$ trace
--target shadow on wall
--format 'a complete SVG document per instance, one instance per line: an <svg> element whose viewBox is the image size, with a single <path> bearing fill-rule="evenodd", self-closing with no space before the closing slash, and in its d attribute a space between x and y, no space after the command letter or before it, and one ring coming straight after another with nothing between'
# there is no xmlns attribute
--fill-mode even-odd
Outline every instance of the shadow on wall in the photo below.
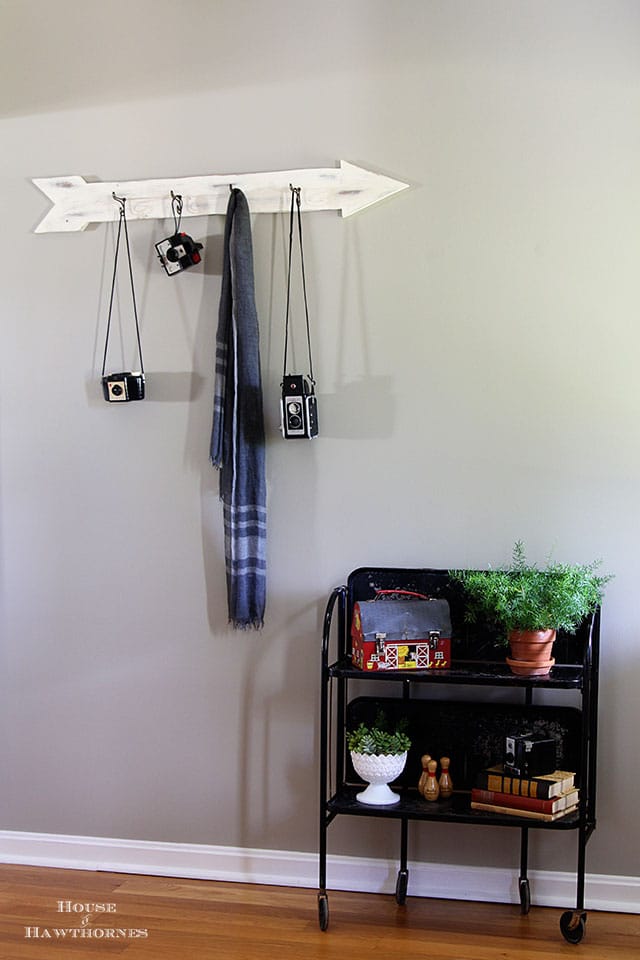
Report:
<svg viewBox="0 0 640 960"><path fill-rule="evenodd" d="M332 394L320 394L318 399L320 428L323 436L338 439L384 439L393 436L395 420L395 402L392 393L392 376L373 374L370 353L370 329L367 319L367 295L362 264L360 225L356 220L344 223L344 249L338 309L338 323L335 347L335 388ZM358 369L359 375L353 376Z"/></svg>
<svg viewBox="0 0 640 960"><path fill-rule="evenodd" d="M238 844L250 848L290 849L292 841L295 849L315 844L318 754L315 748L318 739L319 695L314 671L309 671L309 660L313 663L319 651L325 599L314 597L299 604L286 603L287 617L279 623L277 647L252 633L247 634L247 642L252 644L252 654L245 664L238 740L244 747L237 767L238 827ZM303 821L295 827L303 832L293 839L291 835L293 813ZM273 668L274 658L279 667L276 672ZM290 748L283 752L283 740ZM301 656L301 650L307 651L309 656Z"/></svg>
<svg viewBox="0 0 640 960"><path fill-rule="evenodd" d="M393 436L395 417L395 402L391 391L392 377L364 375L357 380L340 383L332 394L319 394L318 401L320 431L322 436L337 439L383 439Z"/></svg>
<svg viewBox="0 0 640 960"><path fill-rule="evenodd" d="M194 354L194 368L189 371L148 371L148 384L146 399L152 402L178 402L191 403L200 399L212 375L214 353L206 354L210 342L208 338L201 351L197 342ZM206 276L218 278L214 284L206 280L204 286L206 293L202 300L201 319L206 316L207 329L205 331L209 339L217 326L217 312L220 278L222 273L223 253L223 238L221 234L207 235L203 241L205 251L201 265L197 269ZM190 339L191 333L188 317L188 308L184 301L184 294L180 288L179 276L167 280L173 283L178 305L177 315L181 319L186 339ZM152 270L158 267L151 252L145 275L148 279ZM197 438L206 448L206 431ZM198 324L197 340L199 341L201 323ZM203 366L203 372L197 371L198 362ZM216 222L225 223L220 218L216 218ZM207 400L203 396L203 401L206 406ZM211 405L213 395L211 390Z"/></svg>

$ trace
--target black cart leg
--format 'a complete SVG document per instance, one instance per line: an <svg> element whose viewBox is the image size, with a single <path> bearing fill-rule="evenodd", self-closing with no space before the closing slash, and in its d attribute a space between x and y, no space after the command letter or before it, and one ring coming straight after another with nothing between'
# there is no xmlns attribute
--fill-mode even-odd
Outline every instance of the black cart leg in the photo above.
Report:
<svg viewBox="0 0 640 960"><path fill-rule="evenodd" d="M331 612L335 600L331 599L325 615L325 627L323 637L322 664L321 710L320 723L320 796L319 827L319 861L318 900L319 922L322 931L327 930L329 913L326 887L327 839L328 820L325 806L327 800L328 778L328 747L329 725L329 685L331 681L328 676L328 642Z"/></svg>
<svg viewBox="0 0 640 960"><path fill-rule="evenodd" d="M326 890L326 825L321 830L320 845L319 868L318 914L320 930L324 931L327 929L329 921L329 915L328 898Z"/></svg>
<svg viewBox="0 0 640 960"><path fill-rule="evenodd" d="M587 827L583 825L579 829L577 877L577 901L575 911L566 911L561 915L560 928L565 940L572 944L580 943L585 933L587 914L584 908L586 851L588 836Z"/></svg>
<svg viewBox="0 0 640 960"><path fill-rule="evenodd" d="M327 850L327 822L324 816L321 816L320 829L319 858L319 879L318 902L318 914L320 930L324 931L327 929L329 921L329 913L328 898L326 890L326 872Z"/></svg>
<svg viewBox="0 0 640 960"><path fill-rule="evenodd" d="M327 822L324 813L321 813L320 822L319 845L319 882L318 897L319 925L321 930L324 931L328 928L329 916L328 899L326 889L327 836Z"/></svg>
<svg viewBox="0 0 640 960"><path fill-rule="evenodd" d="M529 881L527 876L528 866L528 828L522 828L521 833L521 851L520 866L519 891L521 914L525 915L529 912L531 904Z"/></svg>
<svg viewBox="0 0 640 960"><path fill-rule="evenodd" d="M404 905L406 901L408 882L408 867L407 863L408 849L408 819L401 819L401 841L400 868L397 877L395 896L398 905Z"/></svg>

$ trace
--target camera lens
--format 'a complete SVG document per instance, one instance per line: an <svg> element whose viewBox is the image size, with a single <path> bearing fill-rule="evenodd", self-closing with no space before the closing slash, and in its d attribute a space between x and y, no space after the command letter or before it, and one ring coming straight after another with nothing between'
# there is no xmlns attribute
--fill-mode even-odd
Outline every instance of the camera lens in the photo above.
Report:
<svg viewBox="0 0 640 960"><path fill-rule="evenodd" d="M174 245L170 245L166 253L166 259L173 263L177 263L188 254L183 244L176 244Z"/></svg>
<svg viewBox="0 0 640 960"><path fill-rule="evenodd" d="M292 401L287 404L287 417L289 430L299 430L302 426L302 405L297 401Z"/></svg>
<svg viewBox="0 0 640 960"><path fill-rule="evenodd" d="M121 385L116 383L111 386L111 391L112 395L118 397L122 395L123 389Z"/></svg>

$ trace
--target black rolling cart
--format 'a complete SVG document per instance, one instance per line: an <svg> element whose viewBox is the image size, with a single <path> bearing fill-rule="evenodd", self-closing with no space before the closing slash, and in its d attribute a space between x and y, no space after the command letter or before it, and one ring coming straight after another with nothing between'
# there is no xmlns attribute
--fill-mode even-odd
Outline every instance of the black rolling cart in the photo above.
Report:
<svg viewBox="0 0 640 960"><path fill-rule="evenodd" d="M520 871L518 883L521 913L527 914L532 903L527 873L529 830L577 831L576 908L562 912L559 928L567 942L577 945L584 935L587 916L584 906L586 845L596 825L596 752L600 610L584 620L574 637L559 634L554 648L555 664L547 677L522 677L512 674L489 628L464 623L464 598L445 570L372 567L353 570L344 586L335 588L329 598L324 618L321 667L320 812L318 911L322 931L330 924L327 885L327 838L329 825L338 815L392 819L400 823L400 852L395 897L398 904L405 904L408 887L408 831L410 821L511 827L520 831ZM354 603L372 599L381 591L406 590L449 600L453 628L452 659L450 668L397 670L367 672L352 666L350 628ZM577 810L551 822L471 809L470 792L479 771L494 763L503 745L505 731L542 730L556 739L558 768L575 772L580 797ZM346 730L372 720L381 707L391 720L407 717L412 745L403 775L393 784L400 801L387 806L366 805L355 799L363 784L354 771L346 744ZM417 793L421 754L428 750L434 756L450 756L455 791L451 798L429 803ZM436 688L464 687L465 701L432 694ZM499 702L492 702L486 688L500 689ZM578 691L579 697L567 698L567 691ZM567 699L580 702L578 707L566 704ZM330 647L335 644L336 656L331 660ZM543 703L536 693L547 690Z"/></svg>

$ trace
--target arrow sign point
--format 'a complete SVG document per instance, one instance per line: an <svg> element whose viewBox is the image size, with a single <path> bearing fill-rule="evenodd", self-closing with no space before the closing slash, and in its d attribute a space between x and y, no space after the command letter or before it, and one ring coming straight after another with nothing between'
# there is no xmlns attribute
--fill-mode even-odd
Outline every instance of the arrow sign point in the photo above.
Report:
<svg viewBox="0 0 640 960"><path fill-rule="evenodd" d="M371 171L341 160L340 164L342 177L339 193L342 201L341 206L341 215L346 217L408 188L409 184Z"/></svg>

